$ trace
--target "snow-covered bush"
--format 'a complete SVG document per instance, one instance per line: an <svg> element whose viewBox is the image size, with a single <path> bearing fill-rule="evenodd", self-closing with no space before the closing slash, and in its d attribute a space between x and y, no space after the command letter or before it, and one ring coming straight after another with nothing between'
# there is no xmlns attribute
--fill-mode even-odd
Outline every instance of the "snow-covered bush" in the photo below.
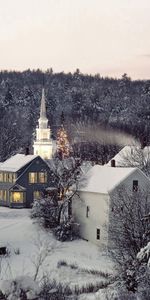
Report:
<svg viewBox="0 0 150 300"><path fill-rule="evenodd" d="M4 298L1 299L16 300L35 300L39 299L38 294L39 296L40 289L38 283L34 281L31 277L25 276L21 276L13 280L5 280L1 282L1 284L0 288L4 297Z"/></svg>
<svg viewBox="0 0 150 300"><path fill-rule="evenodd" d="M141 249L139 253L137 254L137 258L139 262L143 262L147 263L147 265L150 269L150 241L145 247Z"/></svg>
<svg viewBox="0 0 150 300"><path fill-rule="evenodd" d="M57 226L58 224L59 206L57 200L54 198L56 197L49 197L38 200L35 200L31 211L31 218L33 218L37 219L38 223L43 226L47 228L53 228Z"/></svg>
<svg viewBox="0 0 150 300"><path fill-rule="evenodd" d="M76 223L72 220L74 219L69 219L71 220L67 220L63 222L57 227L54 230L54 234L56 238L60 241L70 241L75 239L79 237L79 224Z"/></svg>

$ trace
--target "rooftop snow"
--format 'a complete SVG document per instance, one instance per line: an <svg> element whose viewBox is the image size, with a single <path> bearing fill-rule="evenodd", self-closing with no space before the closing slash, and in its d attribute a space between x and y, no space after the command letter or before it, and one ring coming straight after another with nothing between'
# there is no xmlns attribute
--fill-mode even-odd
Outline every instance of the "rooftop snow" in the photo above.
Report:
<svg viewBox="0 0 150 300"><path fill-rule="evenodd" d="M115 160L116 166L116 167L120 166L124 167L123 166L141 167L139 166L145 162L150 161L150 147L144 147L142 150L140 147L136 146L125 146L120 152L116 154L113 158ZM111 164L111 160L110 160L107 165L110 166Z"/></svg>
<svg viewBox="0 0 150 300"><path fill-rule="evenodd" d="M0 165L0 171L3 171L16 172L30 162L38 156L34 155L27 155L21 154L17 154L8 159L4 162L1 164Z"/></svg>
<svg viewBox="0 0 150 300"><path fill-rule="evenodd" d="M136 168L128 168L116 167L118 168L105 166L95 165L90 170L86 175L84 178L83 184L81 180L81 184L79 190L82 191L100 193L104 193L106 194L113 189L118 185L127 177L136 170L138 169Z"/></svg>

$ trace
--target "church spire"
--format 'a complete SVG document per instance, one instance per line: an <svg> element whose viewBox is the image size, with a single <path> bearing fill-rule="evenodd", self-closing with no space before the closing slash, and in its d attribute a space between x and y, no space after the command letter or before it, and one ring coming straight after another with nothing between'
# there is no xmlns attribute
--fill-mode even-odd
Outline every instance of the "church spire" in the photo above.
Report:
<svg viewBox="0 0 150 300"><path fill-rule="evenodd" d="M40 119L42 119L45 118L43 119L47 118L46 115L46 111L45 96L45 91L43 87L42 89L42 96L41 100L40 115Z"/></svg>
<svg viewBox="0 0 150 300"><path fill-rule="evenodd" d="M45 91L43 86L42 93L41 103L40 110L40 117L38 121L39 125L36 129L36 139L33 146L34 148L34 154L36 155L40 155L42 158L47 159L51 159L53 154L53 142L51 138L51 131L48 125L48 120L46 114L46 106Z"/></svg>

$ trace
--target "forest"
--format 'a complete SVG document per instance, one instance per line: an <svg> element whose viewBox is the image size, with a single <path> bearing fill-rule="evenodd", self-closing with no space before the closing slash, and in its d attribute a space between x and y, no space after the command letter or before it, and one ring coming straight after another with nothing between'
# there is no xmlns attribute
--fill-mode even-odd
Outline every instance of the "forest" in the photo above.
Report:
<svg viewBox="0 0 150 300"><path fill-rule="evenodd" d="M98 73L94 76L81 73L79 69L72 73L55 73L51 68L44 72L41 70L27 70L22 72L12 71L0 71L0 161L3 161L13 154L19 152L23 152L26 147L30 147L32 153L32 144L35 137L35 131L39 116L41 93L44 81L47 110L47 115L52 132L53 139L57 139L57 132L61 123L61 114L64 113L65 119L65 126L68 133L69 140L73 147L76 156L80 156L85 159L92 159L99 163L104 163L116 153L121 146L121 143L109 142L88 139L80 138L81 134L82 128L88 128L89 124L93 128L102 129L104 134L106 130L106 135L114 131L122 135L127 134L134 138L143 146L148 145L150 138L150 80L138 80L134 81L124 73L120 79L104 78Z"/></svg>

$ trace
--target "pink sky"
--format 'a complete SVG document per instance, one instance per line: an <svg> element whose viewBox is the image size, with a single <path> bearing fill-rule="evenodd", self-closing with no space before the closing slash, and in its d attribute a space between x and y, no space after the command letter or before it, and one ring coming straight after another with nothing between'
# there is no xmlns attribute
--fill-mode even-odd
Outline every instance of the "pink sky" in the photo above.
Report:
<svg viewBox="0 0 150 300"><path fill-rule="evenodd" d="M44 70L51 67L56 72L66 71L64 72L75 71L78 67L82 73L99 73L103 76L107 76L120 77L125 72L134 79L137 78L150 78L150 0L0 0L0 69L11 69L22 70L30 68L39 68Z"/></svg>

